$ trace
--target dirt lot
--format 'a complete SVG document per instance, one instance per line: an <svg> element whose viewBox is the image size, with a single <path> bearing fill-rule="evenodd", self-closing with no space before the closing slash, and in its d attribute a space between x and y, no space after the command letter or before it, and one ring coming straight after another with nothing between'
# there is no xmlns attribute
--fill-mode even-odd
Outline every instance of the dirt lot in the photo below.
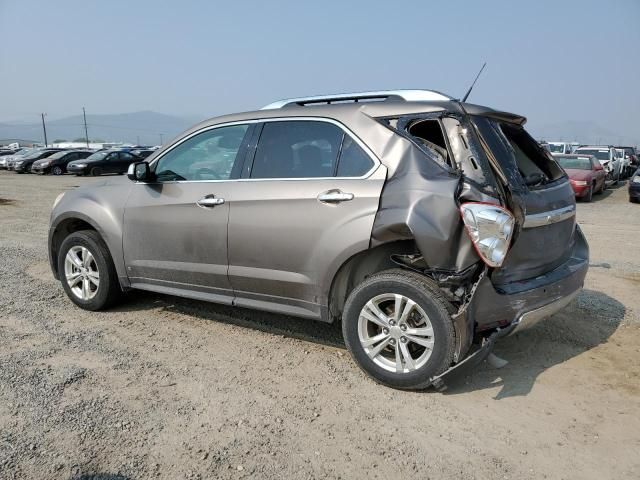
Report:
<svg viewBox="0 0 640 480"><path fill-rule="evenodd" d="M473 478L562 479L640 478L640 255L640 205L628 204L625 187L608 191L590 204L578 204L578 219L591 245L592 264L584 291L564 312L499 344L496 352L511 363L499 371L485 364L474 375L451 386L447 392L405 393L382 387L367 379L349 358L335 326L146 293L134 293L118 309L94 314L75 308L49 273L46 249L47 225L51 203L59 192L90 180L73 177L39 177L0 171L0 478L66 479L71 478L400 478L469 479Z"/></svg>

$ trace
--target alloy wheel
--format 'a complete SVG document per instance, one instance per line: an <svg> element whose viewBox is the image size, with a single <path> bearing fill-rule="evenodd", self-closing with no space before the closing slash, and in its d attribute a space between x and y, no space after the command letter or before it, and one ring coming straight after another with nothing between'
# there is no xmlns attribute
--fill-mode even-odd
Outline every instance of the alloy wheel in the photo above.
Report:
<svg viewBox="0 0 640 480"><path fill-rule="evenodd" d="M434 331L428 316L422 308L414 301L404 295L387 293L375 297L368 301L361 310L358 321L358 336L362 347L371 360L380 367L388 371L398 373L408 373L419 369L426 364L432 353L434 345Z"/></svg>
<svg viewBox="0 0 640 480"><path fill-rule="evenodd" d="M97 294L99 286L99 270L95 259L93 255L86 247L80 246L75 246L69 249L65 258L65 275L67 283L72 293L78 298L85 301L91 300Z"/></svg>

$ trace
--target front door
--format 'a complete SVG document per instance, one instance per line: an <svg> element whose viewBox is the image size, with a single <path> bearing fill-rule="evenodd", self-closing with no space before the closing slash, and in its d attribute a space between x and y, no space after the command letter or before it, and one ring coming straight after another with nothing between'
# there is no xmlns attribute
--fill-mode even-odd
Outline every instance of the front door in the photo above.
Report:
<svg viewBox="0 0 640 480"><path fill-rule="evenodd" d="M340 126L330 121L292 119L264 122L253 160L243 174L244 178L236 183L231 196L229 230L229 277L236 296L235 304L303 316L318 318L327 302L327 295L332 276L342 263L354 254L367 249L382 187L387 171L365 148Z"/></svg>
<svg viewBox="0 0 640 480"><path fill-rule="evenodd" d="M229 212L229 199L232 188L235 164L243 159L244 149L243 141L249 129L249 125L234 125L214 128L186 137L157 159L151 166L156 175L153 183L136 183L132 189L125 210L123 243L126 268L131 283L134 287L201 298L222 303L231 303L233 297L227 274L227 231Z"/></svg>

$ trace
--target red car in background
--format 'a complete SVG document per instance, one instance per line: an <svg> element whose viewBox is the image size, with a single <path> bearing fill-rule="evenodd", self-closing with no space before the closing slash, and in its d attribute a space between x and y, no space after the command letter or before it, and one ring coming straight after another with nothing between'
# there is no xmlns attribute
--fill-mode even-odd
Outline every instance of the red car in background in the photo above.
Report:
<svg viewBox="0 0 640 480"><path fill-rule="evenodd" d="M590 202L594 193L601 193L606 187L605 183L606 173L603 167L595 156L590 155L570 154L554 155L554 157L567 174L575 194L576 198L581 198L588 202Z"/></svg>

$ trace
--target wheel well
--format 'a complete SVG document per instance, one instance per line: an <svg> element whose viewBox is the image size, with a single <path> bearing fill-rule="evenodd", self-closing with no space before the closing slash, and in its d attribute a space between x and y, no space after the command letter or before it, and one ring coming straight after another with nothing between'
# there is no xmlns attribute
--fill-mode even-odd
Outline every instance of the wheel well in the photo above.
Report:
<svg viewBox="0 0 640 480"><path fill-rule="evenodd" d="M73 232L84 230L91 230L96 231L96 229L89 223L81 219L75 218L70 218L62 221L56 228L51 239L51 257L52 261L51 264L53 269L57 274L57 259L60 246L66 237Z"/></svg>
<svg viewBox="0 0 640 480"><path fill-rule="evenodd" d="M342 265L334 277L329 294L329 315L331 320L340 318L347 298L353 289L367 277L375 273L392 268L396 268L399 266L390 259L392 254L414 254L419 252L414 240L407 240L388 243L354 255Z"/></svg>

